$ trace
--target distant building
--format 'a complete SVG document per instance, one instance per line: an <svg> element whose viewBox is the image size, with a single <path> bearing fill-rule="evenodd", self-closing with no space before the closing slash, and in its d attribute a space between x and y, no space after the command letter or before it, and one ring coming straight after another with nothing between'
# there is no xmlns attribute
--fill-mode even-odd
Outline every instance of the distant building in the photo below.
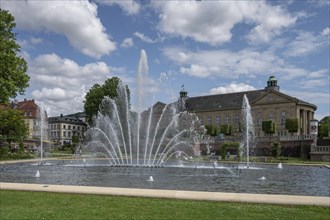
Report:
<svg viewBox="0 0 330 220"><path fill-rule="evenodd" d="M40 124L41 126L40 117L39 106L36 104L34 99L30 100L24 99L24 101L20 101L16 100L12 101L10 105L10 108L16 109L20 111L26 124L28 127L29 132L27 138L24 142L27 144L30 143L34 145L39 145L40 143L40 137L41 133ZM43 140L47 141L48 137L46 131L43 135ZM47 113L45 112L44 112L46 120L47 118Z"/></svg>
<svg viewBox="0 0 330 220"><path fill-rule="evenodd" d="M61 115L57 117L49 117L48 120L48 129L49 139L53 142L61 145L68 144L72 144L72 138L73 136L77 136L82 139L87 128L87 124L85 123L86 119L86 115L83 113L78 113L76 114L67 115L65 116Z"/></svg>
<svg viewBox="0 0 330 220"><path fill-rule="evenodd" d="M188 97L188 92L183 89L180 92L180 97L177 103L180 110L195 113L200 119L202 124L213 126L218 128L224 125L230 126L231 130L230 135L223 136L226 140L235 141L241 141L242 135L241 129L242 117L242 106L244 94L248 98L251 109L256 138L258 143L257 147L261 148L269 146L269 142L275 141L279 141L286 146L294 146L296 152L293 154L298 155L302 153L298 146L303 144L308 145L313 139L311 132L310 123L314 118L314 114L317 108L315 105L291 96L284 93L280 92L280 88L275 77L271 76L268 80L265 88L259 90L222 94L194 97ZM291 135L285 127L286 119L298 119L298 132ZM274 121L277 133L271 135L263 132L262 125L262 121ZM283 154L291 155L291 151ZM213 145L219 145L219 143L213 143Z"/></svg>
<svg viewBox="0 0 330 220"><path fill-rule="evenodd" d="M214 95L195 97L188 97L186 91L180 91L180 100L184 99L184 106L182 110L185 110L196 113L204 125L210 125L219 126L225 124L232 125L234 134L235 133L239 132L239 126L241 122L243 96L246 94L250 104L256 132L256 136L260 137L267 136L263 132L261 127L262 121L270 120L275 122L277 132L274 136L287 136L288 132L285 128L285 123L286 119L298 119L299 123L299 130L295 135L306 135L310 134L310 128L309 124L312 119L314 119L314 113L317 108L315 105L301 100L281 92L276 80L274 76L271 76L267 82L265 89L259 90Z"/></svg>

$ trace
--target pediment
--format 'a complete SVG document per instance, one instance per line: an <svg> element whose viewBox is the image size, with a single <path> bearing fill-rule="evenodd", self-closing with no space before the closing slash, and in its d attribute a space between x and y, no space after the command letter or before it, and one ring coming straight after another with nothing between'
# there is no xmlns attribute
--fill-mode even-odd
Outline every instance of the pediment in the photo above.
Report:
<svg viewBox="0 0 330 220"><path fill-rule="evenodd" d="M282 103L295 102L297 101L296 98L289 96L280 92L270 90L262 96L255 100L253 102L254 105L262 104L266 104L271 103L271 104L278 103Z"/></svg>

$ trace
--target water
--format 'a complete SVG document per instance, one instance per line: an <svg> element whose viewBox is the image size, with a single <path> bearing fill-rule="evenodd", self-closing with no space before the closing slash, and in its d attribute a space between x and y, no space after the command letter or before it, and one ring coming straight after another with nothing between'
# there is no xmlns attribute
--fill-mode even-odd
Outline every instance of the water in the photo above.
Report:
<svg viewBox="0 0 330 220"><path fill-rule="evenodd" d="M44 147L44 140L48 139L47 138L47 135L48 127L46 111L45 112L44 108L39 106L38 108L37 123L37 127L38 131L37 136L39 136L40 142L40 148L39 146L40 154L40 160L39 164L41 164L43 163ZM38 169L35 175L35 177L39 178L40 177L40 173L39 169Z"/></svg>
<svg viewBox="0 0 330 220"><path fill-rule="evenodd" d="M183 155L188 158L197 158L201 156L196 153L200 151L199 143L205 133L205 129L202 129L198 118L195 114L186 112L179 112L177 103L165 104L159 108L157 106L142 110L143 102L148 98L145 93L145 82L147 78L148 67L147 56L144 50L142 50L138 67L137 88L136 95L137 93L137 110L133 111L130 107L129 96L125 85L120 81L117 92L118 95L116 99L105 98L102 103L100 111L95 119L92 127L86 132L87 141L84 153L92 153L96 156L106 157L113 166L142 166L146 167L155 166L162 166L166 164L168 160Z"/></svg>
<svg viewBox="0 0 330 220"><path fill-rule="evenodd" d="M237 170L238 164L225 164L218 162L217 169L213 168L214 163L198 163L196 167L190 166L183 161L182 167L178 162L172 161L167 162L173 167L159 167L155 168L141 167L118 167L110 166L108 160L86 160L85 163L81 160L69 160L59 161L45 161L49 166L30 163L25 163L0 165L0 182L11 182L45 184L72 185L133 188L156 189L183 190L219 192L253 193L262 194L275 194L294 195L317 196L330 196L329 190L330 184L328 180L330 173L330 169L320 166L301 166L285 165L282 170L277 168L277 164L269 165L263 165L259 164L255 170L251 165L249 169L241 169ZM38 178L33 177L37 169L40 169L41 176Z"/></svg>
<svg viewBox="0 0 330 220"><path fill-rule="evenodd" d="M246 159L246 165L249 169L250 165L249 159L251 151L250 152L250 147L253 146L255 138L255 132L253 123L253 119L251 113L251 108L247 97L244 93L242 108L243 129L243 141L241 144L241 148L242 158L245 157Z"/></svg>

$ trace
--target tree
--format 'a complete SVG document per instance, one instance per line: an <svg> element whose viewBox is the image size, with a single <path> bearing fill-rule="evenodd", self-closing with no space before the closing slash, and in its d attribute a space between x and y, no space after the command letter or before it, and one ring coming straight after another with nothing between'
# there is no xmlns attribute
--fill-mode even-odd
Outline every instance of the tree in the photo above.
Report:
<svg viewBox="0 0 330 220"><path fill-rule="evenodd" d="M115 99L118 95L117 89L121 81L118 77L113 77L111 78L106 80L104 84L103 85L95 84L92 87L88 92L85 97L84 106L84 108L88 118L89 118L89 122L92 122L93 117L97 115L97 114L100 109L100 105L105 97L107 96L112 99ZM126 85L126 90L128 94L128 98L129 96L129 90L127 86Z"/></svg>
<svg viewBox="0 0 330 220"><path fill-rule="evenodd" d="M270 121L262 121L262 129L264 133L269 134L274 134L276 130L275 129L275 123L273 121L269 120Z"/></svg>
<svg viewBox="0 0 330 220"><path fill-rule="evenodd" d="M223 124L225 125L220 125L220 133L227 135L231 135L232 131L232 126L229 124Z"/></svg>
<svg viewBox="0 0 330 220"><path fill-rule="evenodd" d="M0 103L9 103L9 98L15 98L18 93L22 95L24 94L25 90L29 85L28 83L30 78L26 73L27 69L27 62L21 57L17 55L20 51L20 46L16 42L16 34L12 32L16 25L14 21L15 19L9 12L0 8L0 72L0 86L1 90L0 95Z"/></svg>
<svg viewBox="0 0 330 220"><path fill-rule="evenodd" d="M2 140L7 142L10 147L11 142L22 142L26 137L28 133L28 127L27 127L25 122L21 115L21 111L14 109L7 108L9 109L1 109L0 112L0 135Z"/></svg>
<svg viewBox="0 0 330 220"><path fill-rule="evenodd" d="M318 128L318 135L320 138L327 137L328 137L329 133L330 121L330 116L327 116L325 117L319 121Z"/></svg>
<svg viewBox="0 0 330 220"><path fill-rule="evenodd" d="M273 142L271 145L271 152L272 156L276 159L281 155L281 147L280 143L276 142Z"/></svg>
<svg viewBox="0 0 330 220"><path fill-rule="evenodd" d="M292 119L286 119L285 123L285 127L288 131L288 132L292 134L293 133L298 132L298 119L296 118Z"/></svg>

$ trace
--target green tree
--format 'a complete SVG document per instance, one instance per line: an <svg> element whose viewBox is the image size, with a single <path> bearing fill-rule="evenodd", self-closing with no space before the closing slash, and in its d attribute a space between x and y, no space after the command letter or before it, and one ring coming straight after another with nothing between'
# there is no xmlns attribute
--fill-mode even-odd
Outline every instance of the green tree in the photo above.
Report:
<svg viewBox="0 0 330 220"><path fill-rule="evenodd" d="M9 99L17 97L17 93L24 94L25 90L29 85L28 83L30 78L26 73L27 69L27 64L25 60L17 54L20 52L20 46L16 42L16 34L12 32L16 25L14 21L15 19L9 12L0 8L0 72L0 86L1 90L0 95L0 103L9 103Z"/></svg>
<svg viewBox="0 0 330 220"><path fill-rule="evenodd" d="M227 135L231 135L232 131L232 125L228 124L222 124L224 125L220 125L220 133Z"/></svg>
<svg viewBox="0 0 330 220"><path fill-rule="evenodd" d="M264 133L269 134L274 134L276 130L275 127L275 123L273 121L269 120L270 121L262 121L262 129Z"/></svg>
<svg viewBox="0 0 330 220"><path fill-rule="evenodd" d="M318 136L322 138L325 137L327 137L329 133L327 132L329 132L330 116L327 116L325 117L319 121L318 128Z"/></svg>
<svg viewBox="0 0 330 220"><path fill-rule="evenodd" d="M88 92L85 97L84 106L84 108L88 118L89 118L89 122L92 122L92 118L97 115L97 114L100 109L100 105L106 96L110 98L115 99L118 95L118 94L117 90L120 82L121 82L119 78L117 77L114 77L107 79L103 85L95 84L92 87ZM129 96L129 90L127 86L126 85L126 90L128 94L128 98Z"/></svg>
<svg viewBox="0 0 330 220"><path fill-rule="evenodd" d="M280 143L276 142L273 142L271 145L271 152L272 156L276 159L281 155L281 147Z"/></svg>
<svg viewBox="0 0 330 220"><path fill-rule="evenodd" d="M294 119L286 119L285 123L285 127L288 131L288 132L292 134L296 132L298 132L298 119L296 118L292 118Z"/></svg>
<svg viewBox="0 0 330 220"><path fill-rule="evenodd" d="M205 127L207 131L206 133L211 136L213 136L213 137L218 135L219 131L219 130L218 128L213 126L214 125L205 125Z"/></svg>
<svg viewBox="0 0 330 220"><path fill-rule="evenodd" d="M1 138L5 143L6 141L10 147L11 142L22 142L26 137L28 133L28 127L27 127L25 122L21 115L21 112L15 109L11 109L7 108L9 109L1 109L0 112L0 134Z"/></svg>

